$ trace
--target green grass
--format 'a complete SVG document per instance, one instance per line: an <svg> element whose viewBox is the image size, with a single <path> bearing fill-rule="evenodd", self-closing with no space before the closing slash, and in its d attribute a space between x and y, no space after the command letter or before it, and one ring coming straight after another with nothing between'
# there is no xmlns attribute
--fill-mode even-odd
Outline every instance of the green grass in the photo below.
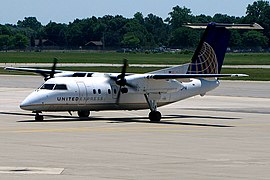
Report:
<svg viewBox="0 0 270 180"><path fill-rule="evenodd" d="M131 64L137 63L142 64L180 64L185 63L190 61L191 55L182 55L165 53L157 54L133 53L126 53L106 52L100 53L78 52L8 52L6 53L1 51L0 56L0 63L51 63L55 57L59 59L59 63L107 63L109 64L122 63L123 59L128 59Z"/></svg>
<svg viewBox="0 0 270 180"><path fill-rule="evenodd" d="M222 79L231 80L242 80L259 81L270 81L270 69L254 68L245 68L241 69L233 68L223 68L221 71L221 73L227 74L247 74L250 76L248 77L244 77L228 78L224 78Z"/></svg>
<svg viewBox="0 0 270 180"><path fill-rule="evenodd" d="M0 63L52 63L54 57L59 58L59 63L104 63L113 64L117 63L121 64L124 58L128 59L130 64L169 64L173 65L182 64L190 62L192 54L163 53L154 54L136 53L127 53L105 52L61 52L0 52ZM270 65L270 53L229 53L226 54L224 64L229 65ZM228 78L234 80L252 80L256 81L260 80L265 81L270 81L270 69L239 69L223 68L221 73L238 73L249 74L249 77L241 78ZM121 67L61 67L60 69L64 70L77 71L100 72L116 72L116 73L121 71ZM129 67L127 72L134 73L143 73L153 71L161 68L147 68ZM11 73L0 68L0 74L11 74ZM12 74L23 74L20 72L12 72ZM30 74L28 73L22 73L25 74Z"/></svg>
<svg viewBox="0 0 270 180"><path fill-rule="evenodd" d="M174 65L188 63L192 57L192 54L163 53L152 54L138 53L127 53L105 52L57 52L0 52L0 63L51 63L54 57L58 58L60 63L106 63L110 64L117 63L121 63L124 58L128 59L130 64L169 64ZM270 53L229 53L226 54L224 64L229 65L270 65Z"/></svg>
<svg viewBox="0 0 270 180"><path fill-rule="evenodd" d="M224 62L225 65L270 65L270 53L230 53L226 54Z"/></svg>

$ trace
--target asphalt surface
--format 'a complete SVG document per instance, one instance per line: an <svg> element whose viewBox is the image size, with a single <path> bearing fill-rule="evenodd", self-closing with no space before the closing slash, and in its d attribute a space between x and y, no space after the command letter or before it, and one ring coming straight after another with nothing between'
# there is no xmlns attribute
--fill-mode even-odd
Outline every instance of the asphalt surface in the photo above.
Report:
<svg viewBox="0 0 270 180"><path fill-rule="evenodd" d="M158 109L164 114L161 123L149 123L147 118L148 110L138 111L118 111L92 112L92 117L84 120L78 119L75 113L72 117L67 113L45 113L45 122L35 122L32 113L20 110L18 105L31 91L42 83L42 78L35 76L16 76L0 75L1 82L0 87L0 96L1 100L0 107L0 179L65 179L69 180L78 179L201 179L270 179L270 135L270 101L269 96L270 82L259 82L223 81L221 86L204 97L198 96L163 107Z"/></svg>

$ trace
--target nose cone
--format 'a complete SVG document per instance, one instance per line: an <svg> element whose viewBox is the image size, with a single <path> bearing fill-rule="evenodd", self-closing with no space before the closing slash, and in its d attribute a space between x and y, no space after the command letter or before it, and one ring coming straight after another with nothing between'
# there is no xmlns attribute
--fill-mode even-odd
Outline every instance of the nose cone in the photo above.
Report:
<svg viewBox="0 0 270 180"><path fill-rule="evenodd" d="M21 109L26 110L34 111L38 110L39 106L43 104L42 99L44 98L42 98L43 96L39 93L35 91L36 92L31 93L29 96L28 95L22 103L21 101L20 107Z"/></svg>
<svg viewBox="0 0 270 180"><path fill-rule="evenodd" d="M27 97L22 103L21 101L20 107L21 109L26 110L32 110L33 106L32 108L33 103L30 98Z"/></svg>

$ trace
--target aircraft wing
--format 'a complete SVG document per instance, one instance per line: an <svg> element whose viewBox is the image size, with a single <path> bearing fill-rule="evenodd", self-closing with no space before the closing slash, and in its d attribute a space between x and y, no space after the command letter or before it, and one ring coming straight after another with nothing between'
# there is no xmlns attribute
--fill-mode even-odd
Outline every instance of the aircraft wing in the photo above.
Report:
<svg viewBox="0 0 270 180"><path fill-rule="evenodd" d="M31 72L39 74L50 74L51 72L52 71L47 69L43 69L27 68L21 68L9 67L5 67L5 70L20 71L27 72ZM55 70L55 73L60 73L65 72L60 70Z"/></svg>
<svg viewBox="0 0 270 180"><path fill-rule="evenodd" d="M149 74L145 77L148 79L176 79L197 78L207 78L224 77L246 77L249 75L243 74Z"/></svg>

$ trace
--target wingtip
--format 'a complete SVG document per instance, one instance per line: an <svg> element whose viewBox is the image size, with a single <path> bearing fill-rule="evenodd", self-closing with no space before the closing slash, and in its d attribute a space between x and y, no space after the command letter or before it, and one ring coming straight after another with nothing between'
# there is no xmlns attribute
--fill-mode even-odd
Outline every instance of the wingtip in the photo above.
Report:
<svg viewBox="0 0 270 180"><path fill-rule="evenodd" d="M250 75L244 74L232 74L231 77L248 77Z"/></svg>
<svg viewBox="0 0 270 180"><path fill-rule="evenodd" d="M11 67L4 67L4 70L10 70Z"/></svg>

